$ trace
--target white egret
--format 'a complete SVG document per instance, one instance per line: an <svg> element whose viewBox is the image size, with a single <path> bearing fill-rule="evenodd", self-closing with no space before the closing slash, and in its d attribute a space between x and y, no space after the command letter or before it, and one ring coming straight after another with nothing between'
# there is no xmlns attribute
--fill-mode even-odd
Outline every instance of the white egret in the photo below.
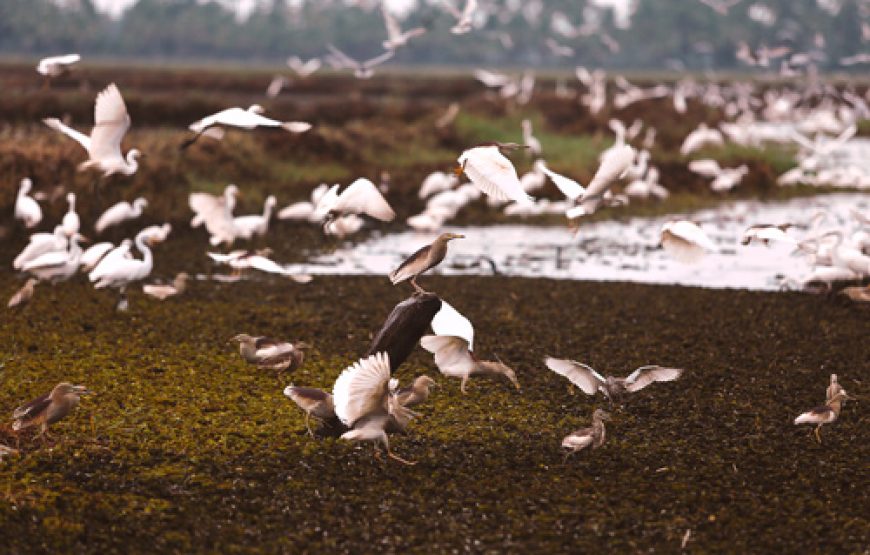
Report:
<svg viewBox="0 0 870 555"><path fill-rule="evenodd" d="M506 143L492 142L479 145L464 151L458 159L460 166L456 172L463 171L477 188L494 199L501 201L513 201L523 203L531 203L534 199L524 191L517 174L516 170L510 160L504 156L501 149L515 149L523 146L513 143Z"/></svg>
<svg viewBox="0 0 870 555"><path fill-rule="evenodd" d="M394 55L394 50L388 50L382 54L376 57L363 62L357 61L338 49L333 45L329 43L328 47L338 67L353 70L355 77L359 79L368 79L374 76L373 68L391 59Z"/></svg>
<svg viewBox="0 0 870 555"><path fill-rule="evenodd" d="M787 230L794 225L786 223L787 224L776 225L758 224L751 226L745 230L741 236L740 243L743 245L747 245L754 241L759 241L768 246L772 242L782 242L797 245L797 240L788 235Z"/></svg>
<svg viewBox="0 0 870 555"><path fill-rule="evenodd" d="M76 274L78 270L82 253L80 242L87 239L76 232L69 238L69 250L48 252L24 264L21 269L33 275L41 281L59 282L67 280Z"/></svg>
<svg viewBox="0 0 870 555"><path fill-rule="evenodd" d="M701 123L696 130L692 131L685 139L681 146L680 151L684 156L708 146L719 146L724 145L724 139L721 132L715 129L709 128L705 123Z"/></svg>
<svg viewBox="0 0 870 555"><path fill-rule="evenodd" d="M523 119L521 123L522 128L523 142L528 148L530 153L536 156L540 156L542 152L542 146L540 141L534 136L533 131L532 122L528 119Z"/></svg>
<svg viewBox="0 0 870 555"><path fill-rule="evenodd" d="M111 242L101 242L93 245L84 251L80 258L80 270L85 273L92 271L100 261L102 259L111 251L116 247ZM124 240L128 242L128 247L133 244L129 239Z"/></svg>
<svg viewBox="0 0 870 555"><path fill-rule="evenodd" d="M254 236L264 236L268 231L269 223L272 213L278 201L274 195L269 195L264 203L263 213L260 215L250 215L235 217L233 219L233 225L236 231L236 238L250 239Z"/></svg>
<svg viewBox="0 0 870 555"><path fill-rule="evenodd" d="M705 251L718 252L717 248L704 231L696 223L686 220L667 221L663 226L660 233L662 247L676 259L687 263L696 261L704 255Z"/></svg>
<svg viewBox="0 0 870 555"><path fill-rule="evenodd" d="M21 220L28 229L36 226L41 222L43 215L41 208L35 199L28 194L32 188L32 180L28 178L21 179L14 210L15 219Z"/></svg>
<svg viewBox="0 0 870 555"><path fill-rule="evenodd" d="M153 236L141 230L134 239L134 244L142 255L143 259L128 258L121 256L105 257L89 275L90 281L95 283L94 288L115 288L119 290L120 298L117 306L118 310L126 310L127 306L126 293L126 288L130 283L147 278L153 267L153 256L149 245L156 243Z"/></svg>
<svg viewBox="0 0 870 555"><path fill-rule="evenodd" d="M28 244L13 261L13 268L17 269L21 269L24 264L32 260L45 253L57 251L64 251L68 246L68 236L62 225L57 225L52 233L36 233L31 235Z"/></svg>
<svg viewBox="0 0 870 555"><path fill-rule="evenodd" d="M418 197L422 199L427 198L439 192L452 189L459 185L459 179L455 174L436 171L426 176L423 181L418 192Z"/></svg>
<svg viewBox="0 0 870 555"><path fill-rule="evenodd" d="M66 234L71 237L80 230L80 219L75 209L76 195L72 192L67 194L68 210L62 220L62 225Z"/></svg>
<svg viewBox="0 0 870 555"><path fill-rule="evenodd" d="M417 464L394 454L390 449L387 431L404 431L415 414L400 404L398 399L389 392L390 369L389 356L386 352L381 352L360 360L344 370L337 379L333 387L333 400L336 414L343 424L351 429L340 437L352 441L375 441L383 444L389 457L408 465Z"/></svg>
<svg viewBox="0 0 870 555"><path fill-rule="evenodd" d="M441 0L444 6L450 14L454 16L457 20L456 24L451 29L451 33L458 35L467 33L473 28L473 19L478 6L477 0L466 0L464 8L461 12L452 4L452 0Z"/></svg>
<svg viewBox="0 0 870 555"><path fill-rule="evenodd" d="M57 77L62 75L69 71L72 66L81 60L81 56L76 53L71 54L47 57L40 60L36 68L37 72L42 75L48 77Z"/></svg>
<svg viewBox="0 0 870 555"><path fill-rule="evenodd" d="M403 32L399 23L395 16L391 14L385 4L381 4L381 9L387 31L388 37L383 43L383 47L388 50L394 50L407 44L410 39L421 36L427 32L426 28L422 27L417 27Z"/></svg>
<svg viewBox="0 0 870 555"><path fill-rule="evenodd" d="M247 130L252 130L258 127L279 128L295 134L307 132L312 126L309 122L293 121L284 122L263 116L264 109L259 104L255 104L246 109L235 107L223 110L190 124L188 128L196 134L182 144L182 149L186 148L192 144L207 131L217 127L224 128L229 127Z"/></svg>
<svg viewBox="0 0 870 555"><path fill-rule="evenodd" d="M315 209L315 214L330 221L342 215L355 214L364 214L385 222L392 221L396 215L376 185L367 178L358 178L339 194L339 185L335 185L322 196Z"/></svg>
<svg viewBox="0 0 870 555"><path fill-rule="evenodd" d="M304 62L297 56L293 56L287 59L287 64L301 79L306 79L320 69L322 63L320 59L315 57Z"/></svg>
<svg viewBox="0 0 870 555"><path fill-rule="evenodd" d="M132 204L126 201L122 201L117 203L105 211L98 219L94 227L96 232L100 234L108 228L120 224L125 221L135 219L141 216L144 209L148 205L148 201L143 197L139 197L134 200Z"/></svg>
<svg viewBox="0 0 870 555"><path fill-rule="evenodd" d="M61 132L75 140L88 151L89 159L78 166L80 171L93 168L103 172L104 177L117 173L130 176L135 173L139 166L137 159L142 153L136 149L129 150L125 158L122 154L121 143L131 124L125 103L117 86L113 83L97 95L95 106L95 125L89 137L63 124L59 119L53 118L43 119L44 123L51 128Z"/></svg>

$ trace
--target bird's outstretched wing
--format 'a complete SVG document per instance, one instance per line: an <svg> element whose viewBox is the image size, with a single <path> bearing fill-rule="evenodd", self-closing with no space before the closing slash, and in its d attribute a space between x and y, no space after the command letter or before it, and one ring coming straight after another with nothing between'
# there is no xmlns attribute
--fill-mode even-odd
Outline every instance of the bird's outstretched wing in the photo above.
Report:
<svg viewBox="0 0 870 555"><path fill-rule="evenodd" d="M338 197L331 210L344 213L366 214L382 221L392 221L396 215L375 184L365 178L359 178L346 188Z"/></svg>
<svg viewBox="0 0 870 555"><path fill-rule="evenodd" d="M632 393L638 391L655 382L659 382L672 381L680 377L683 372L682 369L663 367L655 365L641 366L626 378L626 389Z"/></svg>
<svg viewBox="0 0 870 555"><path fill-rule="evenodd" d="M582 196L585 190L585 188L579 183L567 177L557 173L551 170L542 164L540 168L543 173L548 176L567 199L574 200Z"/></svg>
<svg viewBox="0 0 870 555"><path fill-rule="evenodd" d="M511 162L494 146L472 148L464 151L458 160L466 174L481 191L497 200L504 201L513 201L527 203L534 199L526 193L518 178L516 170Z"/></svg>
<svg viewBox="0 0 870 555"><path fill-rule="evenodd" d="M46 118L42 120L47 126L62 133L75 140L84 148L90 152L91 138L84 134L64 124L58 118Z"/></svg>
<svg viewBox="0 0 870 555"><path fill-rule="evenodd" d="M355 422L365 416L383 410L385 401L385 397L388 393L388 383L390 376L390 369L389 356L386 352L379 352L365 359L361 359L343 371L334 384L333 393L336 414L345 425L352 427Z"/></svg>
<svg viewBox="0 0 870 555"><path fill-rule="evenodd" d="M442 299L441 308L435 315L430 324L436 335L443 336L452 336L462 338L467 344L467 349L473 352L474 344L474 329L472 323L447 302Z"/></svg>
<svg viewBox="0 0 870 555"><path fill-rule="evenodd" d="M13 420L26 421L32 419L47 408L50 403L50 393L39 397L15 409L13 413Z"/></svg>
<svg viewBox="0 0 870 555"><path fill-rule="evenodd" d="M565 377L588 395L594 395L598 390L599 386L605 383L605 379L591 367L585 364L566 359L558 359L551 357L546 357L545 362L546 366L554 372Z"/></svg>
<svg viewBox="0 0 870 555"><path fill-rule="evenodd" d="M121 158L121 141L132 123L125 104L118 87L113 83L97 95L95 106L95 124L91 134L91 142L89 153L93 160L103 160L115 158Z"/></svg>
<svg viewBox="0 0 870 555"><path fill-rule="evenodd" d="M469 352L469 347L467 341L460 337L445 335L428 335L421 338L420 343L422 347L434 355L434 361L440 372L446 376L459 377L466 377L470 372L474 363Z"/></svg>

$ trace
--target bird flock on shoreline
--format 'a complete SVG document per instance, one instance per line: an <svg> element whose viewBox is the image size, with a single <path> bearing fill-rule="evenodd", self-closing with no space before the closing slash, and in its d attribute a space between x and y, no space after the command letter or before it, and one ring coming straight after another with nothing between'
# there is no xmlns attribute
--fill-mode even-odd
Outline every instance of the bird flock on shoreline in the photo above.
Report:
<svg viewBox="0 0 870 555"><path fill-rule="evenodd" d="M618 109L651 99L671 98L677 113L686 113L688 99L722 108L731 120L714 128L702 123L681 143L680 153L685 159L726 144L756 146L771 142L796 146L798 166L778 178L781 186L799 184L870 189L870 173L858 167L839 163L835 155L857 132L856 122L869 117L868 99L847 88L838 90L817 79L800 89L768 89L761 94L746 84L699 83L689 79L644 89L619 76L610 79L604 71L577 67L576 76L582 91L573 91L559 80L556 95L572 95L594 115L610 103ZM492 142L471 146L459 154L455 170L429 174L418 189L427 209L406 219L408 227L437 232L465 206L481 198L509 215L563 214L573 223L605 207L618 207L637 200L669 197L651 157L657 131L638 120L629 125L615 118L610 123L615 143L600 154L597 168L587 185L551 169L544 158L547 144L536 137L530 119L521 123L522 143ZM474 350L474 328L470 321L443 299L419 286L417 279L447 258L449 241L463 239L461 234L443 233L402 262L388 276L393 286L408 281L414 290L408 308L434 300L438 310L426 317L414 316L422 325L389 336L386 347L362 356L338 375L331 392L295 385L284 387L284 394L304 411L306 432L317 437L310 419L337 427L342 440L380 443L390 458L406 464L416 464L392 452L389 436L406 430L438 382L424 374L404 388L391 376L408 355L396 356L394 342L409 338L433 355L434 364L443 375L460 380L460 391L466 395L471 376L501 377L521 391L516 371L500 360L479 360ZM76 210L76 193L67 193L68 211L52 232L36 232L11 265L30 278L8 301L8 308L24 308L40 282L62 283L85 271L96 289L118 290L117 310L128 310L127 288L150 278L154 265L152 248L167 240L171 225L149 226L117 245L103 241L84 249L87 240ZM234 215L239 187L230 183L220 196L199 192L190 194L191 228L205 227L211 247L231 249L235 243L268 236L271 218L302 221L320 226L325 235L345 237L357 232L369 221L390 222L398 216L384 195L390 186L361 177L346 186L322 184L311 192L310 199L279 208L276 196L266 196L261 214ZM802 238L791 235L789 223L753 224L744 232L743 244L787 242L810 260L816 281L860 280L870 276L870 218L856 212L853 229L815 227ZM137 148L122 151L122 142L132 123L119 87L112 82L96 96L93 128L88 136L54 117L42 120L47 127L77 141L88 154L78 171L123 178L137 173L144 155ZM656 382L674 381L684 375L684 369L645 364L624 378L601 374L583 362L546 356L544 366L591 397L601 393L612 406ZM201 140L221 140L227 131L267 128L293 134L305 134L313 125L302 121L282 121L265 116L264 107L254 103L247 108L231 107L193 122L178 155ZM400 48L428 31L424 27L403 30L399 21L383 8L387 36L383 54L360 62L330 43L323 60L290 58L287 65L301 78L309 78L324 62L366 80ZM13 410L13 432L36 428L45 439L51 426L70 414L89 391L85 386L61 382L44 395ZM244 361L259 369L291 373L304 365L307 344L239 333L232 337ZM675 219L661 227L661 245L673 256L688 263L716 248L699 225L686 219ZM536 91L535 73L526 70L517 76L480 69L474 77L502 100L525 105ZM311 277L291 273L270 258L268 249L208 253L211 259L238 272L252 268L306 283ZM719 194L735 189L752 172L748 166L721 167L715 159L698 158L688 162L688 170L710 181L710 188ZM793 424L814 424L816 440L821 442L820 427L837 421L849 396L832 374L824 405L797 416ZM567 455L605 445L607 412L595 407L589 427L573 431L561 441ZM26 230L40 226L44 216L30 178L23 178L15 201L14 216ZM147 197L110 206L91 226L96 234L141 217L148 208ZM190 276L182 272L169 284L144 284L143 293L161 301L184 293ZM477 1L466 0L462 11L445 2L456 21L450 32L461 35L473 31ZM82 59L76 54L44 59L36 69L48 79L64 74ZM764 65L789 53L740 45L739 57L754 65ZM557 202L533 197L550 180L565 198ZM532 156L532 170L520 176L509 156ZM843 292L857 302L870 302L870 289L856 286ZM448 127L462 108L453 103L435 125ZM267 89L267 97L278 96L288 80L276 77ZM385 323L386 331L408 324L402 319ZM714 9L727 11L726 3L702 0ZM17 452L17 448L0 446L0 457Z"/></svg>

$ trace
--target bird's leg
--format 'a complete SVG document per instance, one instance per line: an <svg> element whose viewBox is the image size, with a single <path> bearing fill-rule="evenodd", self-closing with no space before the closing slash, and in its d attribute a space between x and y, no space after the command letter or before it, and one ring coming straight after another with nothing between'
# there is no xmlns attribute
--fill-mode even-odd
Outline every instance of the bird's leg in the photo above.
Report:
<svg viewBox="0 0 870 555"><path fill-rule="evenodd" d="M822 442L820 434L821 424L815 428L815 436L819 444L822 444Z"/></svg>
<svg viewBox="0 0 870 555"><path fill-rule="evenodd" d="M395 454L387 447L387 455L391 458L400 462L406 465L412 466L417 464L418 461L410 461L403 458Z"/></svg>
<svg viewBox="0 0 870 555"><path fill-rule="evenodd" d="M567 463L568 459L574 452L573 450L568 450L565 454L563 458L563 465Z"/></svg>
<svg viewBox="0 0 870 555"><path fill-rule="evenodd" d="M381 454L377 445L375 445L374 450L374 456L377 461L381 464L385 463Z"/></svg>
<svg viewBox="0 0 870 555"><path fill-rule="evenodd" d="M468 376L464 376L462 379L460 389L463 394L467 394L466 386L468 381Z"/></svg>
<svg viewBox="0 0 870 555"><path fill-rule="evenodd" d="M305 424L309 435L313 438L314 434L310 426L310 413L306 411L305 416Z"/></svg>
<svg viewBox="0 0 870 555"><path fill-rule="evenodd" d="M416 283L416 277L418 276L415 276L411 278L410 282L415 289L416 293L420 293L421 294L426 293L426 291Z"/></svg>

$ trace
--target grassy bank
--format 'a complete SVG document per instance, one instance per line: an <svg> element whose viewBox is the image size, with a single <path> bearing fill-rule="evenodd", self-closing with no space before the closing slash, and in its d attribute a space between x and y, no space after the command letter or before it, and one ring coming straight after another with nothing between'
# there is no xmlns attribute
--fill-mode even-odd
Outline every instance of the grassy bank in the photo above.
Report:
<svg viewBox="0 0 870 555"><path fill-rule="evenodd" d="M57 438L49 447L23 439L23 456L0 463L0 521L7 552L117 552L482 551L676 551L688 529L690 550L708 552L858 552L870 542L865 503L868 417L863 401L848 404L839 422L825 429L823 447L790 420L822 400L829 372L838 372L845 389L860 394L866 363L866 312L835 297L497 278L431 278L424 283L467 314L477 327L476 350L482 357L497 354L518 370L522 394L500 382L472 379L469 396L445 377L407 436L393 438L396 452L421 462L415 467L376 463L370 446L355 447L334 439L313 440L305 435L302 415L280 392L288 382L328 388L342 368L363 353L391 307L409 291L391 287L385 278L318 278L307 287L270 279L228 285L200 282L186 296L161 304L134 294L129 314L114 314L114 297L79 282L41 288L30 307L0 320L0 408L6 412L63 379L85 383L96 392L55 429ZM564 462L557 446L565 433L587 424L593 408L605 403L568 392L564 381L542 367L545 354L574 357L617 375L653 361L689 369L679 382L651 386L613 414L605 446ZM247 367L226 339L242 330L315 344L302 370L281 377ZM430 356L419 349L398 373L402 380L435 371ZM15 288L11 275L0 273L0 291Z"/></svg>

